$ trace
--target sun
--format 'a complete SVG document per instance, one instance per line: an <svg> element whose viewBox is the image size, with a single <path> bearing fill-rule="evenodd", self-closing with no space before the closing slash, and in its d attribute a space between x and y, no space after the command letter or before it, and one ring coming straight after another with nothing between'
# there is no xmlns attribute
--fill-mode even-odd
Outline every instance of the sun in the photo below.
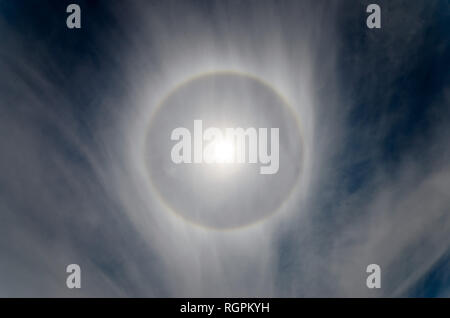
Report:
<svg viewBox="0 0 450 318"><path fill-rule="evenodd" d="M219 141L215 141L213 146L214 148L213 154L213 158L215 163L233 163L235 158L235 147L232 141L224 139Z"/></svg>

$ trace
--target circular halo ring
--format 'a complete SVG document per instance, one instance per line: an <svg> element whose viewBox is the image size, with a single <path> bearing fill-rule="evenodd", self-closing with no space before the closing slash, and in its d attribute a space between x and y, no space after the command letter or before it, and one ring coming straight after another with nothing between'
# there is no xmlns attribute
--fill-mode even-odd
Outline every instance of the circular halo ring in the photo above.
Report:
<svg viewBox="0 0 450 318"><path fill-rule="evenodd" d="M263 223L276 214L289 202L293 194L294 190L298 188L299 183L303 168L304 148L304 144L302 131L302 127L297 110L271 85L258 77L251 74L233 70L218 70L201 73L188 78L178 84L166 93L157 105L151 112L149 117L144 139L144 145L143 158L150 187L151 192L157 199L162 206L176 217L192 225L203 229L221 231L226 231L239 230ZM168 98L181 87L193 81L206 77L215 75L235 75L254 80L270 90L275 94L292 113L297 127L300 138L300 148L302 153L299 173L295 182L289 192L276 209L264 216L254 221L237 226L227 227L215 227L195 222L174 210L170 204L163 196L153 182L150 173L148 161L145 157L147 150L147 141L149 130L156 114L163 106Z"/></svg>

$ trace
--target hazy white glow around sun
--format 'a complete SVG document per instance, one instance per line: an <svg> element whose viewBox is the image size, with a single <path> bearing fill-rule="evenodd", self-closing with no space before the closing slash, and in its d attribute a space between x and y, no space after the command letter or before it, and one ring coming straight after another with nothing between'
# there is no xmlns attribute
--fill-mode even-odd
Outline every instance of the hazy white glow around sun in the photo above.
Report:
<svg viewBox="0 0 450 318"><path fill-rule="evenodd" d="M229 140L224 139L219 141L215 141L213 147L214 147L213 156L214 162L219 163L231 163L234 161L235 153L235 147L233 142Z"/></svg>

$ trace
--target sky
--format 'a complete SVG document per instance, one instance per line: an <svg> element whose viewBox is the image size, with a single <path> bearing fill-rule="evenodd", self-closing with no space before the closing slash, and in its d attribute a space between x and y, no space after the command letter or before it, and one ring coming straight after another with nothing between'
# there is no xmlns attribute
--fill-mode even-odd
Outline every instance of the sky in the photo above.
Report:
<svg viewBox="0 0 450 318"><path fill-rule="evenodd" d="M450 297L450 72L450 8L448 0L392 1L215 0L113 1L14 1L0 0L0 297ZM170 132L179 126L192 130L195 119L202 119L205 126L279 128L279 171L270 175L259 174L259 164L226 165L176 164L170 160ZM381 269L381 289L366 287L366 266L377 263ZM66 7L73 2L81 7L81 29L68 29ZM368 29L366 7L373 2L381 7L381 29ZM68 289L66 265L77 264L81 267L81 289Z"/></svg>

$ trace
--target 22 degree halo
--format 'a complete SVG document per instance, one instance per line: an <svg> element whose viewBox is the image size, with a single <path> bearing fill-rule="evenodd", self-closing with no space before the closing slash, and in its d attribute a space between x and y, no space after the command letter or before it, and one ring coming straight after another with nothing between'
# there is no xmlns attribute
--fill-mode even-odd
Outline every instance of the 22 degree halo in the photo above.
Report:
<svg viewBox="0 0 450 318"><path fill-rule="evenodd" d="M164 97L151 115L146 136L144 158L153 195L172 213L195 225L222 230L240 228L256 223L276 213L291 196L300 178L302 167L303 145L299 120L294 109L270 86L258 78L242 73L222 71L203 74L193 77L179 84ZM203 123L203 128L216 127L224 131L228 127L257 128L279 128L279 171L275 174L260 174L260 163L204 164L189 163L175 164L171 159L171 150L175 143L170 137L174 128L184 127L193 132L193 122L200 119Z"/></svg>

